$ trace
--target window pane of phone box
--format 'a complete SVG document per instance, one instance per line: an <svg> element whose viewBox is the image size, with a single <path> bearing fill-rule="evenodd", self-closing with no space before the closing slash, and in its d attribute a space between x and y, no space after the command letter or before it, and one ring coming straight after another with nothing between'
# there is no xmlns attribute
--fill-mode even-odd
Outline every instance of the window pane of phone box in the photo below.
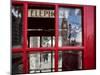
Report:
<svg viewBox="0 0 100 75"><path fill-rule="evenodd" d="M23 7L21 6L13 5L11 10L12 18L12 47L14 48L18 48L22 47L22 23L23 11Z"/></svg>
<svg viewBox="0 0 100 75"><path fill-rule="evenodd" d="M53 52L49 52L45 51L47 52L34 52L29 54L29 65L30 63L29 69L30 73L37 73L40 72L38 73L43 72L52 72L54 67L54 60L53 62L54 58L54 53Z"/></svg>
<svg viewBox="0 0 100 75"><path fill-rule="evenodd" d="M81 70L82 68L82 51L74 51L68 50L70 51L59 51L59 58L58 62L59 60L58 67L59 68L58 71L68 71L77 70Z"/></svg>
<svg viewBox="0 0 100 75"><path fill-rule="evenodd" d="M66 46L81 46L82 44L82 13L81 9L77 8L65 8L61 7L60 9L59 7L59 47Z"/></svg>
<svg viewBox="0 0 100 75"><path fill-rule="evenodd" d="M12 74L22 74L23 72L23 66L22 61L22 57L21 53L15 53L13 54L12 55Z"/></svg>

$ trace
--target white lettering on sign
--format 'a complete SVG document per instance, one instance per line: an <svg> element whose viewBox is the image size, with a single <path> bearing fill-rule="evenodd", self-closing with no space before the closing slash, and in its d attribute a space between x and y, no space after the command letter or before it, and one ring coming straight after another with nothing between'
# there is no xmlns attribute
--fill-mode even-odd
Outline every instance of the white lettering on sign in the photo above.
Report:
<svg viewBox="0 0 100 75"><path fill-rule="evenodd" d="M42 9L29 9L28 12L28 17L41 17L45 18L49 17L50 18L54 18L54 10L50 10Z"/></svg>

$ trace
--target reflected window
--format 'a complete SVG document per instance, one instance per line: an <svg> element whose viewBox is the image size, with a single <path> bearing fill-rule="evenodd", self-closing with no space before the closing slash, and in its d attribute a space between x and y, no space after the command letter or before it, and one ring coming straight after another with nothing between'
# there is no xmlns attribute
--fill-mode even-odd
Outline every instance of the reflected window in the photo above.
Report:
<svg viewBox="0 0 100 75"><path fill-rule="evenodd" d="M29 40L28 44L29 42L29 47L32 48L47 47L54 47L55 45L55 37L53 36L31 36L30 35Z"/></svg>
<svg viewBox="0 0 100 75"><path fill-rule="evenodd" d="M59 35L60 33L59 38L59 47L66 46L81 46L82 44L82 16L81 9L77 8L59 8Z"/></svg>
<svg viewBox="0 0 100 75"><path fill-rule="evenodd" d="M29 47L31 48L35 48L33 47L39 48L40 46L40 37L38 36L31 36L29 39Z"/></svg>
<svg viewBox="0 0 100 75"><path fill-rule="evenodd" d="M42 37L42 47L51 47L51 37Z"/></svg>
<svg viewBox="0 0 100 75"><path fill-rule="evenodd" d="M37 52L33 53L30 53L29 56L30 72L31 73L44 72L52 72L54 63L53 62L54 59L53 54L52 52Z"/></svg>

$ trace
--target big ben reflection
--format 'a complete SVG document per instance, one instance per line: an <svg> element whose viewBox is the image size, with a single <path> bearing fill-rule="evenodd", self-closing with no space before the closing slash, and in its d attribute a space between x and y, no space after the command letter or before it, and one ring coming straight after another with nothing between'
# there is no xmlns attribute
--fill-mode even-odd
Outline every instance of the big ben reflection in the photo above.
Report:
<svg viewBox="0 0 100 75"><path fill-rule="evenodd" d="M59 11L59 47L66 46L81 46L82 44L82 29L81 26L82 28L81 24L82 26L81 21L81 10L77 8L60 8Z"/></svg>
<svg viewBox="0 0 100 75"><path fill-rule="evenodd" d="M62 31L61 29L62 42L63 42L62 45L63 46L69 45L70 43L70 41L68 37L69 35L69 27L67 19L65 17L65 12L63 12L63 15L61 27Z"/></svg>

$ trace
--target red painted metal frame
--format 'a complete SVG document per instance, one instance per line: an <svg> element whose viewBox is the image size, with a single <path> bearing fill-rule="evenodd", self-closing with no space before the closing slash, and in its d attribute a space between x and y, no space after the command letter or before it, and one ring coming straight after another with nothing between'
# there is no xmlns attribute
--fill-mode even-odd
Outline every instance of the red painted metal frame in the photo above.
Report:
<svg viewBox="0 0 100 75"><path fill-rule="evenodd" d="M24 31L23 29L24 33L23 37L24 39L24 45L23 43L24 47L23 51L24 49L23 54L23 64L24 66L23 67L24 73L28 73L28 62L26 49L27 47L27 23L28 11L28 5L25 1L24 4L24 10L23 8L24 12L23 13L24 17L23 15L24 19L23 24L24 22L23 26L25 27L23 27Z"/></svg>
<svg viewBox="0 0 100 75"><path fill-rule="evenodd" d="M96 46L94 45L96 44L95 40L96 42L95 33L96 35L95 30L96 26L94 25L96 25L95 20L96 19L94 15L96 13L94 12L95 10L94 6L77 5L71 4L65 4L51 3L37 2L33 2L17 1L12 1L13 4L22 5L23 5L23 47L21 48L14 48L13 47L12 52L15 53L21 52L22 54L23 67L24 73L29 73L29 66L28 53L31 52L35 52L50 51L54 51L55 53L55 72L59 71L58 70L58 51L74 50L82 50L84 58L83 56L83 69L93 69L97 67L94 65L96 65L95 61L96 61L95 55L96 51L95 53ZM28 48L27 43L27 27L28 23L27 25L28 13L28 5L34 5L32 4L39 6L37 5L48 6L54 6L55 10L55 47L53 48ZM83 29L82 31L83 33L83 39L82 37L83 46L81 47L76 46L74 47L70 46L64 47L59 48L58 46L58 42L59 30L58 32L59 26L59 18L58 20L59 16L58 18L59 7L66 7L77 8L81 8L83 12L83 13L82 17L83 16L82 20L83 18L82 22L83 26L82 25ZM90 17L92 18L89 18Z"/></svg>
<svg viewBox="0 0 100 75"><path fill-rule="evenodd" d="M84 15L83 13L84 17L84 69L95 69L96 67L96 30L95 32L96 28L95 30L96 26L96 19L95 21L96 17L96 13L95 13L96 11L96 7L92 6L84 6Z"/></svg>
<svg viewBox="0 0 100 75"><path fill-rule="evenodd" d="M58 17L59 16L57 12L59 12L58 8L59 8L57 4L55 6L55 72L59 71L58 70L58 37L59 33L58 28L59 30L58 24L59 26L58 22L59 24Z"/></svg>

